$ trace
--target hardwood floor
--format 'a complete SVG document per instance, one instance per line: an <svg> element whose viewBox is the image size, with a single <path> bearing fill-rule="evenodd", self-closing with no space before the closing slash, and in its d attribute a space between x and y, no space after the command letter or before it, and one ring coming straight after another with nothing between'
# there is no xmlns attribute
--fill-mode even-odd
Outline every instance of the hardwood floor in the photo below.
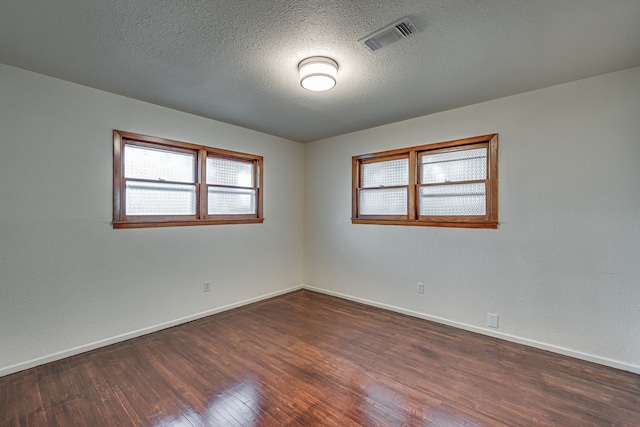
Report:
<svg viewBox="0 0 640 427"><path fill-rule="evenodd" d="M371 307L304 290L299 291L73 357L0 378L0 426L454 426L640 426L640 376Z"/></svg>

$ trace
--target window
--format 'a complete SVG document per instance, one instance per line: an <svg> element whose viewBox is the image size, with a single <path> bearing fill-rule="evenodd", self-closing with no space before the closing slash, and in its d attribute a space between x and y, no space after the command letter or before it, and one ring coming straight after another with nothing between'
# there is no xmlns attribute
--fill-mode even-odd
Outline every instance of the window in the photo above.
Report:
<svg viewBox="0 0 640 427"><path fill-rule="evenodd" d="M352 223L435 226L481 228L496 228L498 223L497 210L497 134L481 136L383 152L354 156L352 162L353 189L352 194Z"/></svg>
<svg viewBox="0 0 640 427"><path fill-rule="evenodd" d="M114 130L114 178L113 193L114 201L113 228L129 228L242 223L263 223L262 208L262 182L263 158L258 156Z"/></svg>

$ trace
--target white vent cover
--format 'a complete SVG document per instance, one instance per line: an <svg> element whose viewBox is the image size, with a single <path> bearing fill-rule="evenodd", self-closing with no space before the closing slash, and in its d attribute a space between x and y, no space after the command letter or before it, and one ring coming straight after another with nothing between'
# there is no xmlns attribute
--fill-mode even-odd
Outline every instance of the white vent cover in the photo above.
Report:
<svg viewBox="0 0 640 427"><path fill-rule="evenodd" d="M358 41L372 52L380 49L399 40L403 39L417 32L416 28L408 18L403 18L389 25Z"/></svg>

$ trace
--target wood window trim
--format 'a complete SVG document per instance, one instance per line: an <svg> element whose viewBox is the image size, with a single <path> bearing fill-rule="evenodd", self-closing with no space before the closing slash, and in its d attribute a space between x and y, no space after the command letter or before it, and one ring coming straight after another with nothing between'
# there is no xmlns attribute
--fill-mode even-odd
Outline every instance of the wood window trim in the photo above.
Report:
<svg viewBox="0 0 640 427"><path fill-rule="evenodd" d="M114 229L182 226L230 224L241 224L260 223L264 222L263 211L263 180L264 168L262 156L221 149L118 130L113 130L113 225ZM194 184L196 188L196 215L165 215L127 216L125 210L125 183L123 161L124 146L128 144L151 148L157 148L177 152L194 154L195 169ZM207 208L206 157L212 157L253 163L254 174L253 178L256 195L256 214L244 215L216 215L208 214Z"/></svg>
<svg viewBox="0 0 640 427"><path fill-rule="evenodd" d="M467 228L498 228L498 157L497 152L498 134L493 134L479 136L424 145L365 154L352 157L352 224L363 224L427 226ZM487 179L474 182L484 181L487 201L485 216L438 216L420 217L419 213L418 192L420 187L428 184L419 184L420 172L420 157L426 153L432 154L480 147L487 147ZM361 165L373 162L390 160L407 157L409 161L409 177L407 203L407 215L398 216L386 215L359 215L359 193L361 189L362 171Z"/></svg>

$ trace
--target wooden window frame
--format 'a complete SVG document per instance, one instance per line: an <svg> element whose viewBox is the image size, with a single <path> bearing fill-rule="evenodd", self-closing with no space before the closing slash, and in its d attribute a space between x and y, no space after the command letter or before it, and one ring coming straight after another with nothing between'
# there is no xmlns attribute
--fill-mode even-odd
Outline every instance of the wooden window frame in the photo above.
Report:
<svg viewBox="0 0 640 427"><path fill-rule="evenodd" d="M177 141L122 131L114 130L113 135L113 229L203 225L260 223L264 222L263 213L263 157L255 155ZM126 215L125 209L126 203L125 179L124 174L124 145L132 145L190 154L194 154L194 167L195 173L193 184L196 189L196 204L195 215L150 215L140 216ZM253 167L253 187L230 187L234 188L250 188L256 190L256 213L247 215L243 214L233 215L208 215L207 199L208 195L208 186L206 182L206 161L208 157L252 163Z"/></svg>
<svg viewBox="0 0 640 427"><path fill-rule="evenodd" d="M498 139L498 134L489 134L480 136L380 152L365 154L352 157L352 224L359 224L400 225L474 228L498 228L498 157L497 153ZM469 216L419 216L419 188L430 184L420 184L420 158L424 155L478 148L487 147L487 178L483 180L465 181L450 183L440 183L435 185L461 184L476 182L485 182L486 206L485 215ZM407 188L407 215L359 215L359 194L362 189L362 164L398 159L407 157L409 161L409 182Z"/></svg>

